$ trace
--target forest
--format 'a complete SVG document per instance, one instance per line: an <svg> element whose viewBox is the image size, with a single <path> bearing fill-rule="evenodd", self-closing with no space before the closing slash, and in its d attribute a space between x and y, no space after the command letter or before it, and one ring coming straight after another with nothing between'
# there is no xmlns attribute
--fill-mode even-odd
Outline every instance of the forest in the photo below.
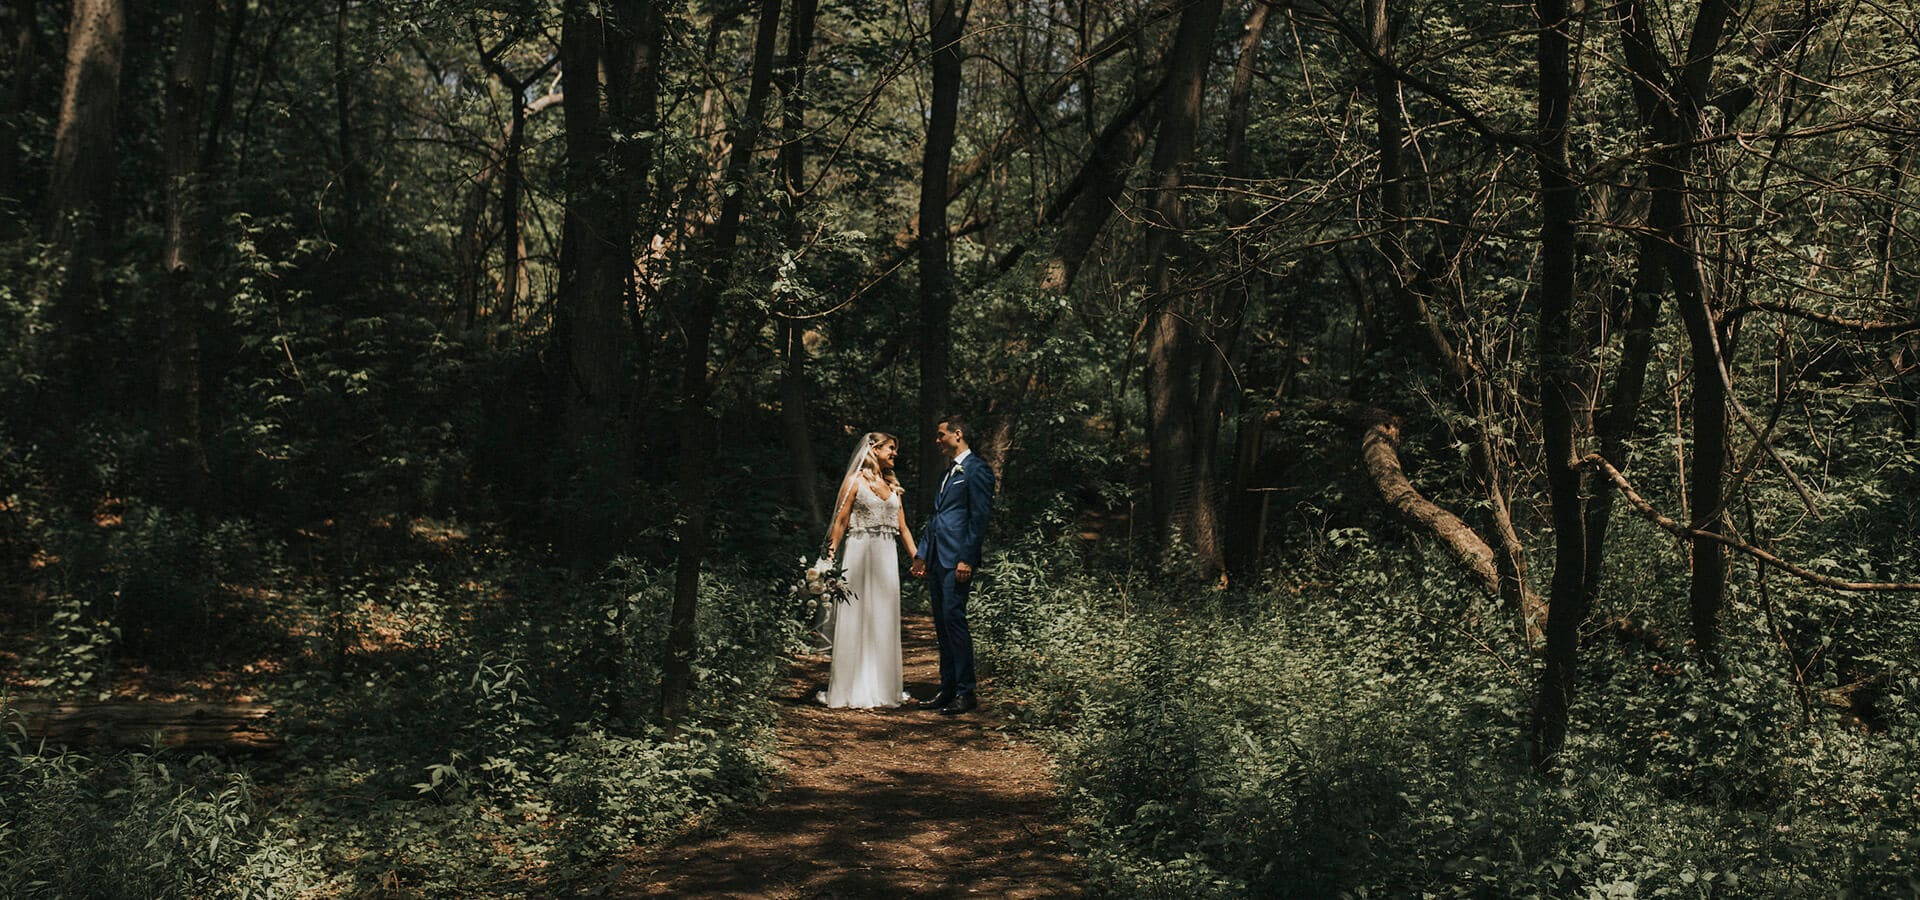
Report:
<svg viewBox="0 0 1920 900"><path fill-rule="evenodd" d="M1903 0L8 0L0 14L0 886L4 897L935 896L1920 897L1920 142L1920 1ZM981 707L965 715L823 709L822 609L790 588L827 544L847 449L870 431L896 434L904 518L918 531L944 490L940 422L956 415L999 485L970 607ZM929 587L902 577L909 691L932 693Z"/></svg>

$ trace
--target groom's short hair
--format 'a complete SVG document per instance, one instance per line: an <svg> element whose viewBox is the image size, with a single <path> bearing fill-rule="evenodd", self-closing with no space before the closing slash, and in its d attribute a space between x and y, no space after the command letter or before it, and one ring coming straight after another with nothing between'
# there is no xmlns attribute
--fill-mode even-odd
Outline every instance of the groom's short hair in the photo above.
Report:
<svg viewBox="0 0 1920 900"><path fill-rule="evenodd" d="M949 414L936 419L936 425L945 424L949 431L958 433L964 440L970 442L972 435L970 426L963 417L957 414Z"/></svg>

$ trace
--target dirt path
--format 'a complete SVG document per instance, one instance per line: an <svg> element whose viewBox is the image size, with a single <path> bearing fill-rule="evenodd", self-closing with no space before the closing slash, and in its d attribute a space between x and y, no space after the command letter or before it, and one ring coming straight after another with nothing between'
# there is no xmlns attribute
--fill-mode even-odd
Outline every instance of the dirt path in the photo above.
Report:
<svg viewBox="0 0 1920 900"><path fill-rule="evenodd" d="M1042 897L1079 894L1078 864L1069 852L1057 815L1048 759L1033 746L1010 736L994 712L991 685L983 685L981 710L955 718L909 707L895 710L831 710L812 701L827 678L827 658L803 658L779 701L783 778L766 804L715 835L700 836L648 852L625 873L613 894L796 898L900 895ZM930 622L923 616L909 616L904 626L905 678L909 692L925 698L938 688L937 659Z"/></svg>

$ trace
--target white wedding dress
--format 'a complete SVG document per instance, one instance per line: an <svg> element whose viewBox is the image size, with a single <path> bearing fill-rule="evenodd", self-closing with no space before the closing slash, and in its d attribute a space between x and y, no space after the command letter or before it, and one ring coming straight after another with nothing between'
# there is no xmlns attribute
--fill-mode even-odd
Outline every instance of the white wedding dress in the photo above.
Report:
<svg viewBox="0 0 1920 900"><path fill-rule="evenodd" d="M883 500L862 478L853 495L842 560L851 597L834 611L832 656L828 689L815 695L819 701L833 708L894 707L908 698L903 689L900 612L900 569L896 548L901 502L899 490Z"/></svg>

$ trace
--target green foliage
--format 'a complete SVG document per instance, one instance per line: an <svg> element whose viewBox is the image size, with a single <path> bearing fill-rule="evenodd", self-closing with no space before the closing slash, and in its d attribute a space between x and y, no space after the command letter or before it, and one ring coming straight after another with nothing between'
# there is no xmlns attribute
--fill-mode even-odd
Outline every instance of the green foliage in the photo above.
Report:
<svg viewBox="0 0 1920 900"><path fill-rule="evenodd" d="M641 842L658 840L682 832L714 809L751 803L763 796L772 765L761 749L768 735L749 732L728 733L698 726L669 737L655 729L640 737L622 737L594 729L573 737L553 759L552 804L562 826L558 845L570 860L600 860Z"/></svg>
<svg viewBox="0 0 1920 900"><path fill-rule="evenodd" d="M456 564L419 565L366 582L354 634L387 633L386 645L356 649L343 682L313 669L278 698L297 731L328 737L290 746L273 777L313 791L277 814L322 854L323 867L335 884L359 891L392 881L429 893L505 892L542 894L633 843L671 836L703 816L759 797L769 776L770 706L765 697L796 628L780 606L737 575L711 578L704 587L695 716L670 735L648 717L658 676L672 578L632 560L618 561L601 578L580 582L521 568L491 547Z"/></svg>
<svg viewBox="0 0 1920 900"><path fill-rule="evenodd" d="M1845 728L1823 709L1805 726L1767 641L1742 642L1722 679L1658 655L1592 653L1560 782L1541 781L1525 763L1524 741L1533 677L1496 607L1444 582L1430 584L1417 573L1437 561L1381 548L1350 534L1328 542L1314 564L1263 589L1197 596L1152 579L1070 574L1078 564L1060 555L1008 554L994 561L994 576L976 594L984 647L1026 721L1046 734L1059 759L1067 813L1076 819L1097 883L1123 896L1640 896L1894 894L1912 890L1920 837L1914 830L1920 737L1910 727L1869 735Z"/></svg>
<svg viewBox="0 0 1920 900"><path fill-rule="evenodd" d="M290 898L319 883L315 854L289 839L284 825L273 822L251 778L206 756L183 758L173 754L124 753L91 758L71 753L35 752L12 740L0 762L0 893L10 897L187 898Z"/></svg>

